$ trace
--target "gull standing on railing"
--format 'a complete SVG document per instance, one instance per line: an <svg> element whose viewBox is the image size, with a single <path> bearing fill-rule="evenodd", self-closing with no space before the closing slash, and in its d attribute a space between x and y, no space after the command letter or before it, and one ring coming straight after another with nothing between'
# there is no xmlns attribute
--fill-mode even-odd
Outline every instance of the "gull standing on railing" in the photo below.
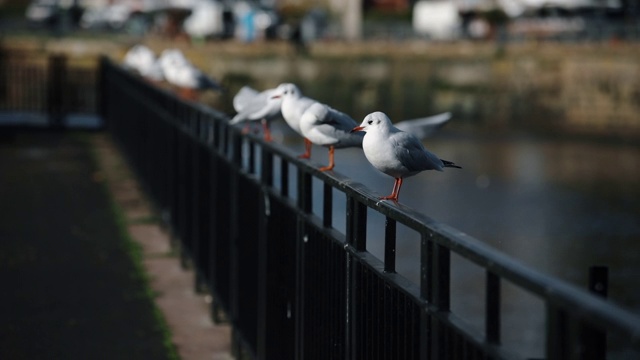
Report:
<svg viewBox="0 0 640 360"><path fill-rule="evenodd" d="M251 111L254 115L252 119L257 120L266 114L277 114L276 109L279 102L281 107L281 115L290 127L304 138L305 144L305 153L298 157L303 158L310 158L312 144L329 147L329 164L319 170L324 171L331 170L335 167L334 154L335 148L354 147L361 147L363 134L351 134L350 130L357 125L357 122L347 115L304 95L295 84L285 83L280 85L276 89L268 90L258 94L271 94L271 96L258 96L256 90L243 88L234 98L234 106L239 113L232 121L233 124L246 120L249 107L248 102L252 99ZM421 139L428 137L447 122L451 117L451 113L447 112L433 116L404 121L397 124L399 128L415 134Z"/></svg>
<svg viewBox="0 0 640 360"><path fill-rule="evenodd" d="M299 121L302 135L312 143L317 145L324 146L329 148L329 164L319 169L321 171L331 170L335 167L334 155L335 148L362 147L364 134L350 131L359 124L349 116L324 104L318 102L309 107L303 114ZM450 119L450 113L444 113L435 116L411 120L404 121L396 125L401 129L413 134L420 139L425 138L430 135Z"/></svg>
<svg viewBox="0 0 640 360"><path fill-rule="evenodd" d="M327 147L329 148L329 165L319 168L320 171L332 170L335 166L334 157L334 148L359 147L362 145L364 133L352 133L351 131L357 124L351 117L324 104L316 102L305 111L299 121L301 131L304 137L314 144Z"/></svg>
<svg viewBox="0 0 640 360"><path fill-rule="evenodd" d="M304 138L305 146L305 153L298 157L308 159L311 155L311 149L312 143L305 137L300 128L300 120L304 112L317 101L303 95L299 88L295 84L289 83L285 83L280 85L275 89L275 93L271 96L271 100L281 99L281 114L285 121L293 130Z"/></svg>
<svg viewBox="0 0 640 360"><path fill-rule="evenodd" d="M178 88L182 96L187 99L193 101L197 99L198 91L203 91L209 89L216 91L223 91L222 86L198 69L190 62L184 56L180 50L176 49L168 49L163 51L159 61L167 81Z"/></svg>
<svg viewBox="0 0 640 360"><path fill-rule="evenodd" d="M123 62L124 67L135 71L145 78L155 82L164 81L164 76L161 67L154 52L146 46L141 44L137 44L128 50L124 57Z"/></svg>
<svg viewBox="0 0 640 360"><path fill-rule="evenodd" d="M263 127L264 137L265 141L271 141L270 122L274 119L281 117L281 108L282 98L270 99L275 93L276 89L271 89L259 92L248 86L243 86L238 93L234 96L233 105L237 113L230 121L231 125L249 121L261 121ZM244 133L248 132L248 123L243 130Z"/></svg>
<svg viewBox="0 0 640 360"><path fill-rule="evenodd" d="M403 178L415 175L424 170L432 170L443 171L444 167L461 168L452 162L440 159L434 154L425 149L420 140L411 134L394 127L387 115L381 112L375 112L366 116L361 124L353 128L352 132L364 131L365 135L362 144L365 156L370 163L378 170L390 176L394 177L395 181L391 195L385 196L380 200L390 200L397 202Z"/></svg>

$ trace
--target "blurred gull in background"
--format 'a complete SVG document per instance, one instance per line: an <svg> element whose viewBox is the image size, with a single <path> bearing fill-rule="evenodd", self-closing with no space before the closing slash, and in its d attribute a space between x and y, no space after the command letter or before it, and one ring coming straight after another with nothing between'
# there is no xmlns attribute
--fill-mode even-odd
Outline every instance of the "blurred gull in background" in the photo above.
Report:
<svg viewBox="0 0 640 360"><path fill-rule="evenodd" d="M261 121L263 128L265 141L271 141L270 122L274 119L282 117L281 112L281 108L282 98L271 98L275 93L276 89L270 89L260 92L248 86L243 86L238 93L234 96L233 105L237 113L231 120L229 124L233 125L244 122L248 122ZM248 127L245 127L244 132L248 132Z"/></svg>
<svg viewBox="0 0 640 360"><path fill-rule="evenodd" d="M159 62L167 82L177 87L182 97L189 100L196 100L198 95L198 91L204 91L208 89L222 92L223 89L221 85L198 69L186 58L180 50L176 49L165 49L161 55Z"/></svg>
<svg viewBox="0 0 640 360"><path fill-rule="evenodd" d="M123 59L123 64L125 67L135 71L142 76L153 81L163 81L164 77L163 72L154 52L145 45L137 44L128 50Z"/></svg>

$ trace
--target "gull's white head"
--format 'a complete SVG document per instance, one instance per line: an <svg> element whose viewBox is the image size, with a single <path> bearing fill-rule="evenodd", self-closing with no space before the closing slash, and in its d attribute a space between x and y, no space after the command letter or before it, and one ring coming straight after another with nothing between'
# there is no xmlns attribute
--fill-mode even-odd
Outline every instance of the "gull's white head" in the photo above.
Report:
<svg viewBox="0 0 640 360"><path fill-rule="evenodd" d="M352 128L352 132L359 131L370 131L376 129L387 129L392 126L391 121L385 113L381 112L373 112L366 116L361 124L353 129Z"/></svg>
<svg viewBox="0 0 640 360"><path fill-rule="evenodd" d="M289 83L283 83L276 88L274 94L270 97L274 99L281 98L291 98L295 99L300 98L302 94L299 88L295 84Z"/></svg>

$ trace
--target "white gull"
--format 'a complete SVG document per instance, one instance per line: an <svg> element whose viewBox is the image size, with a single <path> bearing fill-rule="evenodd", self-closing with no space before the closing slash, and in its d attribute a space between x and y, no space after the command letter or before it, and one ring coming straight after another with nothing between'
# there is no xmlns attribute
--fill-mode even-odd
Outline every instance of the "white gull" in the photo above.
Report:
<svg viewBox="0 0 640 360"><path fill-rule="evenodd" d="M163 51L159 61L166 79L171 84L177 87L183 91L182 95L191 100L195 100L196 95L196 91L203 91L209 89L217 91L223 91L221 85L205 74L186 59L180 50L176 49L168 49Z"/></svg>
<svg viewBox="0 0 640 360"><path fill-rule="evenodd" d="M137 44L128 50L124 57L123 62L124 66L135 71L144 77L154 81L160 81L164 80L163 72L154 52L146 46L141 44Z"/></svg>
<svg viewBox="0 0 640 360"><path fill-rule="evenodd" d="M263 128L265 141L271 141L271 135L269 125L271 120L281 117L281 106L282 98L271 99L272 96L275 95L276 89L271 89L259 92L248 86L243 86L234 97L233 101L233 105L237 113L230 121L231 125L249 121L261 121ZM244 132L248 130L246 126Z"/></svg>
<svg viewBox="0 0 640 360"><path fill-rule="evenodd" d="M304 137L305 145L305 153L299 156L301 158L309 158L311 153L311 147L312 143L305 137L300 128L300 119L306 110L317 101L303 95L299 88L295 84L289 83L285 83L280 85L275 89L275 93L271 97L272 100L278 99L282 99L281 106L281 114L286 123L297 133Z"/></svg>
<svg viewBox="0 0 640 360"><path fill-rule="evenodd" d="M352 133L351 130L358 124L351 117L322 103L316 102L309 107L302 115L299 122L300 128L303 136L314 144L324 146L329 148L329 164L319 169L321 171L331 170L335 167L334 156L334 152L335 148L360 147L363 141L363 133Z"/></svg>
<svg viewBox="0 0 640 360"><path fill-rule="evenodd" d="M392 200L397 202L403 178L415 175L422 171L429 170L443 171L444 167L461 168L452 162L441 159L426 149L418 138L411 134L394 127L387 115L381 112L375 112L366 116L361 124L351 131L366 131L362 145L366 158L376 169L395 178L392 194L381 198L383 200Z"/></svg>

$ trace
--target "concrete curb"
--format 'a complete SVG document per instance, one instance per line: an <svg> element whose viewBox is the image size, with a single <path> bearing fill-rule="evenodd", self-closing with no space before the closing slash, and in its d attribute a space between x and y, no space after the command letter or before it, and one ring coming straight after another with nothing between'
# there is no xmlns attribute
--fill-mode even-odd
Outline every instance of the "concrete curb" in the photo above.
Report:
<svg viewBox="0 0 640 360"><path fill-rule="evenodd" d="M195 279L194 273L181 268L179 256L172 251L170 244L170 237L154 216L150 202L146 199L144 193L137 182L133 173L108 135L100 134L90 137L100 171L93 176L105 182L114 200L126 217L129 236L142 247L143 261L153 291L158 294L155 300L172 332L172 340L177 349L179 356L184 360L223 360L234 359L231 355L231 330L229 325L213 324L209 310L210 296L196 293L194 289Z"/></svg>

